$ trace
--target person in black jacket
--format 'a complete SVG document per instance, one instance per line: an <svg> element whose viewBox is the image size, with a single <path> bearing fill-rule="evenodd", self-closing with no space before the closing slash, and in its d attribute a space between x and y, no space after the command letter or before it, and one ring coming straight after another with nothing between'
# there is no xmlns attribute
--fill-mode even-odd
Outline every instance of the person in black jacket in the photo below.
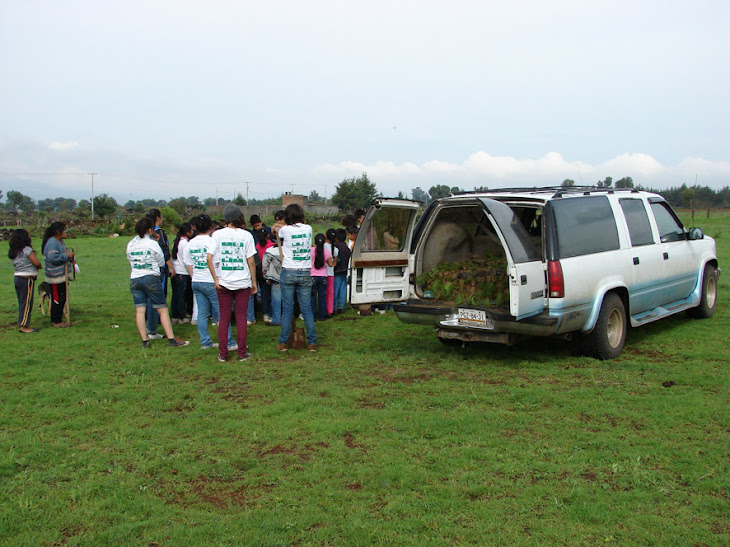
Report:
<svg viewBox="0 0 730 547"><path fill-rule="evenodd" d="M349 268L349 261L351 256L351 252L347 245L347 233L345 229L341 228L336 230L336 233L334 246L337 250L337 261L334 267L334 308L335 313L344 313L347 301L347 276Z"/></svg>

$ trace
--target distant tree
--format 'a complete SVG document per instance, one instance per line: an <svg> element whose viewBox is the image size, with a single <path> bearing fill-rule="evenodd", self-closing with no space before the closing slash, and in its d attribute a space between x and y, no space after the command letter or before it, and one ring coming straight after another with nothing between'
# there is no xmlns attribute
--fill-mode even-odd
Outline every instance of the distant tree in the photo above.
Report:
<svg viewBox="0 0 730 547"><path fill-rule="evenodd" d="M343 179L337 186L335 192L330 201L342 210L352 210L358 208L367 208L373 200L377 194L377 189L374 183L369 180L367 173L363 172L361 176L357 178Z"/></svg>
<svg viewBox="0 0 730 547"><path fill-rule="evenodd" d="M178 214L176 210L168 206L160 208L160 209L165 225L169 227L173 227L176 231L182 223L182 217ZM173 230L167 229L168 234Z"/></svg>
<svg viewBox="0 0 730 547"><path fill-rule="evenodd" d="M411 189L411 196L414 201L419 201L425 204L430 203L429 195L419 187Z"/></svg>
<svg viewBox="0 0 730 547"><path fill-rule="evenodd" d="M238 193L232 202L237 205L240 206L246 206L246 201L243 197L241 193Z"/></svg>
<svg viewBox="0 0 730 547"><path fill-rule="evenodd" d="M9 212L17 212L18 210L26 212L35 210L36 205L34 200L18 191L12 190L7 193L6 200L6 207Z"/></svg>
<svg viewBox="0 0 730 547"><path fill-rule="evenodd" d="M84 199L79 201L76 208L82 211L90 211L91 207L91 204L89 200Z"/></svg>
<svg viewBox="0 0 730 547"><path fill-rule="evenodd" d="M490 189L486 186L481 186L477 187L474 187L474 191L477 192L488 192L489 190Z"/></svg>
<svg viewBox="0 0 730 547"><path fill-rule="evenodd" d="M216 206L217 202L216 198L208 197L210 198L205 198L203 201L204 206L207 207L211 207Z"/></svg>
<svg viewBox="0 0 730 547"><path fill-rule="evenodd" d="M102 195L95 196L93 201L94 207L94 214L102 218L104 218L116 212L118 204L114 198L105 194L100 194Z"/></svg>
<svg viewBox="0 0 730 547"><path fill-rule="evenodd" d="M184 197L179 197L169 200L168 206L176 211L180 216L185 216L188 207L187 203L187 199Z"/></svg>
<svg viewBox="0 0 730 547"><path fill-rule="evenodd" d="M58 198L59 200L57 210L61 212L67 212L73 210L76 206L76 200L71 198Z"/></svg>
<svg viewBox="0 0 730 547"><path fill-rule="evenodd" d="M610 188L612 185L612 177L606 177L603 182L599 180L596 184L597 187L601 187Z"/></svg>
<svg viewBox="0 0 730 547"><path fill-rule="evenodd" d="M406 199L402 191L399 191L397 197L397 199Z"/></svg>
<svg viewBox="0 0 730 547"><path fill-rule="evenodd" d="M141 213L145 211L145 209L144 205L140 202L136 202L133 209L135 213Z"/></svg>
<svg viewBox="0 0 730 547"><path fill-rule="evenodd" d="M566 187L571 187L575 186L575 181L572 179L564 179L561 184L561 187L568 188Z"/></svg>
<svg viewBox="0 0 730 547"><path fill-rule="evenodd" d="M133 210L136 204L136 203L134 200L130 200L126 202L123 207L126 209L131 209Z"/></svg>
<svg viewBox="0 0 730 547"><path fill-rule="evenodd" d="M37 209L41 212L50 212L56 210L55 200L51 199L44 199L37 202Z"/></svg>
<svg viewBox="0 0 730 547"><path fill-rule="evenodd" d="M203 210L205 207L197 196L189 196L186 200L187 208L194 210Z"/></svg>
<svg viewBox="0 0 730 547"><path fill-rule="evenodd" d="M323 201L322 199L316 190L312 190L309 195L308 198L308 202L314 204L320 203Z"/></svg>
<svg viewBox="0 0 730 547"><path fill-rule="evenodd" d="M615 188L634 188L634 185L632 177L623 177L615 182Z"/></svg>
<svg viewBox="0 0 730 547"><path fill-rule="evenodd" d="M437 186L432 186L429 190L430 199L431 201L442 198L447 196L451 193L451 189L446 185L435 185Z"/></svg>

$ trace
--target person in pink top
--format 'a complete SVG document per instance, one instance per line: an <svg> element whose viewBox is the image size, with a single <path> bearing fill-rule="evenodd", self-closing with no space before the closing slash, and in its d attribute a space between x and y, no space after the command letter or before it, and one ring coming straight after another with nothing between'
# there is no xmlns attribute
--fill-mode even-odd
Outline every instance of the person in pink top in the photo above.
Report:
<svg viewBox="0 0 730 547"><path fill-rule="evenodd" d="M322 233L318 233L314 239L314 245L311 249L312 255L312 266L310 271L312 280L312 296L311 305L313 313L318 320L324 320L328 319L326 294L327 288L327 270L326 266L331 258L331 254L329 250L325 248L325 237Z"/></svg>

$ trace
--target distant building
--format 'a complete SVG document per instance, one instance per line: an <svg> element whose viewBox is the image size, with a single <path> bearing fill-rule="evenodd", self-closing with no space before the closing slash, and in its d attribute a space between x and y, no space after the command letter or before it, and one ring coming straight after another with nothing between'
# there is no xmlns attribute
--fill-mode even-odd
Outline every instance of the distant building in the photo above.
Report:
<svg viewBox="0 0 730 547"><path fill-rule="evenodd" d="M308 203L307 196L294 194L287 192L282 196L282 207L285 208L291 204L297 204L303 207L307 207Z"/></svg>

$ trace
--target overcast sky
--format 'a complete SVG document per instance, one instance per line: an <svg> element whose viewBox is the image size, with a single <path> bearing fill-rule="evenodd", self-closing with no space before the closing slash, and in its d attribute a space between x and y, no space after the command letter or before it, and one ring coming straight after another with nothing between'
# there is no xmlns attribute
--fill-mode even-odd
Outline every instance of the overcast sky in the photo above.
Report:
<svg viewBox="0 0 730 547"><path fill-rule="evenodd" d="M282 192L332 194L340 180L366 172L385 197L442 183L462 188L555 185L567 178L590 185L603 178L631 176L637 184L658 188L698 183L716 188L730 185L730 69L730 3L725 0L535 1L448 0L286 1L74 1L0 0L0 191L18 190L35 198L58 197L89 198L93 171L95 193L109 193L119 201L182 196L231 197L235 191L254 198L274 197Z"/></svg>

